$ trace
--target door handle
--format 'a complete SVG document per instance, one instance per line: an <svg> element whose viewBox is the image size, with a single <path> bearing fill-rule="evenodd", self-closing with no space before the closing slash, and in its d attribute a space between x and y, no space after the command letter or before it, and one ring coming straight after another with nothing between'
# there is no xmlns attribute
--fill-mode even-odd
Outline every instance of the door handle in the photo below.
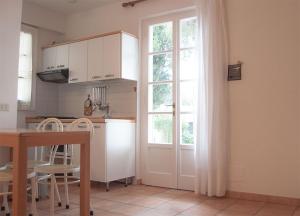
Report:
<svg viewBox="0 0 300 216"><path fill-rule="evenodd" d="M172 106L172 113L175 118L176 107L175 103L171 104L164 105L169 107Z"/></svg>
<svg viewBox="0 0 300 216"><path fill-rule="evenodd" d="M113 74L109 74L104 76L107 78L111 77L115 77L114 76Z"/></svg>

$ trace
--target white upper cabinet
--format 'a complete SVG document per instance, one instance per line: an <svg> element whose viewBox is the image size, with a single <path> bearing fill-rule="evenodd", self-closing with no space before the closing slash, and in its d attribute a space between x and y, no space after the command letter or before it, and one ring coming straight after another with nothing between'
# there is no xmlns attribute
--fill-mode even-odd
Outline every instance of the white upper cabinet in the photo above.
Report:
<svg viewBox="0 0 300 216"><path fill-rule="evenodd" d="M72 83L83 82L87 81L87 41L83 41L79 42L73 43L69 45L69 83Z"/></svg>
<svg viewBox="0 0 300 216"><path fill-rule="evenodd" d="M102 80L104 76L103 67L103 38L101 37L93 39L92 39L88 41L88 79L89 81Z"/></svg>
<svg viewBox="0 0 300 216"><path fill-rule="evenodd" d="M119 33L93 39L88 41L88 81L101 80L120 79L137 80L138 66L138 42L137 38L125 33Z"/></svg>
<svg viewBox="0 0 300 216"><path fill-rule="evenodd" d="M110 79L121 78L121 66L120 68L121 62L121 58L120 60L121 52L121 35L119 34L113 34L115 35L111 35L103 37L103 62L104 62L103 66L104 78L102 79Z"/></svg>
<svg viewBox="0 0 300 216"><path fill-rule="evenodd" d="M122 36L122 44L121 65L122 77L120 78L131 80L137 80L138 70L138 57L139 59L138 52L138 39L132 36L125 33L123 33Z"/></svg>
<svg viewBox="0 0 300 216"><path fill-rule="evenodd" d="M47 48L43 50L43 71L47 71L54 70L56 67L56 59L57 51L56 47L50 47L52 48Z"/></svg>
<svg viewBox="0 0 300 216"><path fill-rule="evenodd" d="M104 36L100 36L93 39L70 43L65 45L60 45L44 49L43 54L43 71L69 68L69 83L104 80L118 79L137 80L138 68L138 40L133 36L123 32L110 34Z"/></svg>
<svg viewBox="0 0 300 216"><path fill-rule="evenodd" d="M62 46L57 46L44 49L43 54L43 71L48 71L57 69L61 69L68 68L69 49L69 45L60 45Z"/></svg>
<svg viewBox="0 0 300 216"><path fill-rule="evenodd" d="M56 47L57 51L56 58L56 68L59 69L64 69L69 67L69 45L61 45L63 46L58 46Z"/></svg>

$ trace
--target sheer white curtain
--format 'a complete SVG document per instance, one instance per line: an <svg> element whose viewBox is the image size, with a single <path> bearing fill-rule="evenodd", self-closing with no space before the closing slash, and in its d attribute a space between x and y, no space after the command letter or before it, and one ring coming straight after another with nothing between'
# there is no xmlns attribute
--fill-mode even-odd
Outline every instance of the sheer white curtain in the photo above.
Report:
<svg viewBox="0 0 300 216"><path fill-rule="evenodd" d="M196 192L210 196L224 196L226 192L227 180L227 174L228 128L228 101L227 76L228 54L225 18L224 0L194 0L197 7L197 13L199 20L198 45L199 51L198 85L197 110L196 108L197 121L196 152Z"/></svg>

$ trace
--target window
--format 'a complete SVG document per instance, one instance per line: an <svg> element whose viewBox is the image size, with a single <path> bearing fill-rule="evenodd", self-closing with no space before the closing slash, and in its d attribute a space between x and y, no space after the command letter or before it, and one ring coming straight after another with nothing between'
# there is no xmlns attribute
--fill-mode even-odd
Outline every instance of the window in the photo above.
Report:
<svg viewBox="0 0 300 216"><path fill-rule="evenodd" d="M22 30L20 34L19 60L18 77L18 97L17 95L18 103L18 110L29 110L33 108L33 93L32 95L33 89L33 80L34 58L34 47L35 29L26 26L22 26Z"/></svg>

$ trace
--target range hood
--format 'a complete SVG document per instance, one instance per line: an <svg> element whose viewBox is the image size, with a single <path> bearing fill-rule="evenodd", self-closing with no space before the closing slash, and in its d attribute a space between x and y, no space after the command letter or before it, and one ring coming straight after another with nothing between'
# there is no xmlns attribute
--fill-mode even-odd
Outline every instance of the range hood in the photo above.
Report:
<svg viewBox="0 0 300 216"><path fill-rule="evenodd" d="M59 69L55 70L42 72L37 73L37 75L42 81L56 83L68 83L69 75L69 69Z"/></svg>

